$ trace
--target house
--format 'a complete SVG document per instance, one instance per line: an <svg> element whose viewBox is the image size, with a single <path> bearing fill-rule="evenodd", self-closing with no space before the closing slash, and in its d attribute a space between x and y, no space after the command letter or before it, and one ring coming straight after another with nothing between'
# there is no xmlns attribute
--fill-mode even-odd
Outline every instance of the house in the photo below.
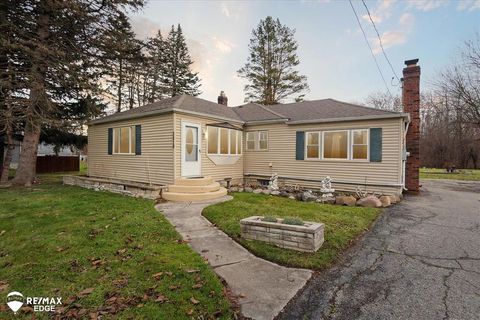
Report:
<svg viewBox="0 0 480 320"><path fill-rule="evenodd" d="M225 189L212 186L212 182L247 183L265 183L273 173L278 174L280 183L308 188L319 188L321 180L327 176L333 177L333 186L338 190L353 191L358 187L369 192L377 192L387 194L401 194L405 189L418 190L418 118L420 68L416 65L418 59L407 61L404 69L403 98L406 112L395 112L376 109L330 99L267 106L251 103L236 107L228 107L225 95L221 93L216 103L185 95L174 97L91 121L88 128L88 176L96 178L114 179L136 183L170 186L163 196L169 200L169 194L212 192L212 196L226 193Z"/></svg>

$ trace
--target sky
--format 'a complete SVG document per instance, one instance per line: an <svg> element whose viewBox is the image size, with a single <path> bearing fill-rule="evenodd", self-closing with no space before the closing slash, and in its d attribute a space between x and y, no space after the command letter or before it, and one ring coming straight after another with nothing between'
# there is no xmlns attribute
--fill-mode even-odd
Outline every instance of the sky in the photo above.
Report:
<svg viewBox="0 0 480 320"><path fill-rule="evenodd" d="M421 88L430 89L439 73L457 60L463 43L480 35L480 0L441 0L365 1L381 37L385 52L393 67L393 72L380 48L378 38L361 0L352 1L372 50L367 45L349 2L338 0L294 1L170 1L150 0L142 10L130 15L133 28L139 38L144 39L155 34L159 29L166 34L173 24L181 24L194 63L191 68L198 73L201 80L201 98L216 102L219 91L224 90L229 99L229 107L244 104L244 86L247 82L237 76L237 71L246 63L249 52L248 46L252 31L262 19L268 16L280 19L281 23L295 30L295 38L298 44L299 72L307 77L310 90L305 96L306 100L330 98L348 102L363 102L371 92L391 90L392 94L399 94L401 89L395 74L400 78L405 60L417 58L422 69ZM372 51L386 80L385 85L372 57Z"/></svg>

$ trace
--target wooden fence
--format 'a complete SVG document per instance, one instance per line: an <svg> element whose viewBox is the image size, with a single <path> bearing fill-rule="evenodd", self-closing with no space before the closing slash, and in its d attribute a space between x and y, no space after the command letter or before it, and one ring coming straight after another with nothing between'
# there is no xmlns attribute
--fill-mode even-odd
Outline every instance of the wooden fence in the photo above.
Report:
<svg viewBox="0 0 480 320"><path fill-rule="evenodd" d="M47 173L62 172L75 171L79 171L79 156L52 156L46 155L48 156L38 156L36 162L36 173Z"/></svg>

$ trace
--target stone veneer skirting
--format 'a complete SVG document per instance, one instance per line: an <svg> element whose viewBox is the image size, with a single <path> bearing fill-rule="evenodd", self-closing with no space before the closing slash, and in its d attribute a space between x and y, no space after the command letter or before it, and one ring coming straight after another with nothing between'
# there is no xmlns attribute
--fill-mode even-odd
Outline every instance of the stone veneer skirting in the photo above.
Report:
<svg viewBox="0 0 480 320"><path fill-rule="evenodd" d="M264 241L275 245L279 247L301 251L314 252L320 248L324 241L324 223L305 222L304 226L296 225L289 225L281 223L284 219L278 219L279 222L268 222L260 220L264 217L258 216L253 216L240 220L242 237L246 239Z"/></svg>
<svg viewBox="0 0 480 320"><path fill-rule="evenodd" d="M128 181L121 180L100 178L81 176L63 176L63 184L77 186L98 191L103 190L130 196L151 199L155 200L160 197L161 191L166 186L150 185Z"/></svg>

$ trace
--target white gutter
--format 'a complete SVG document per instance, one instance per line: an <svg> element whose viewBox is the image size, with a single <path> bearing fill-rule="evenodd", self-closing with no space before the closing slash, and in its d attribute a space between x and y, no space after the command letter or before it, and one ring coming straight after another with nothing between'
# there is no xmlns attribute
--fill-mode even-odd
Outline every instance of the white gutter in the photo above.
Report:
<svg viewBox="0 0 480 320"><path fill-rule="evenodd" d="M397 114L381 115L359 116L351 117L329 118L323 119L301 120L287 121L286 123L291 125L302 124L318 123L339 122L353 121L370 120L382 119L397 118L409 118L409 115L406 113L395 113Z"/></svg>
<svg viewBox="0 0 480 320"><path fill-rule="evenodd" d="M167 109L156 110L145 112L131 114L121 115L111 118L107 116L103 118L93 120L87 123L87 125L91 125L105 123L114 122L123 120L136 119L149 116L156 115L164 114L172 112L180 113L205 117L234 122L243 124L246 123L240 120L231 118L218 116L197 112L182 109L172 108L165 108Z"/></svg>

